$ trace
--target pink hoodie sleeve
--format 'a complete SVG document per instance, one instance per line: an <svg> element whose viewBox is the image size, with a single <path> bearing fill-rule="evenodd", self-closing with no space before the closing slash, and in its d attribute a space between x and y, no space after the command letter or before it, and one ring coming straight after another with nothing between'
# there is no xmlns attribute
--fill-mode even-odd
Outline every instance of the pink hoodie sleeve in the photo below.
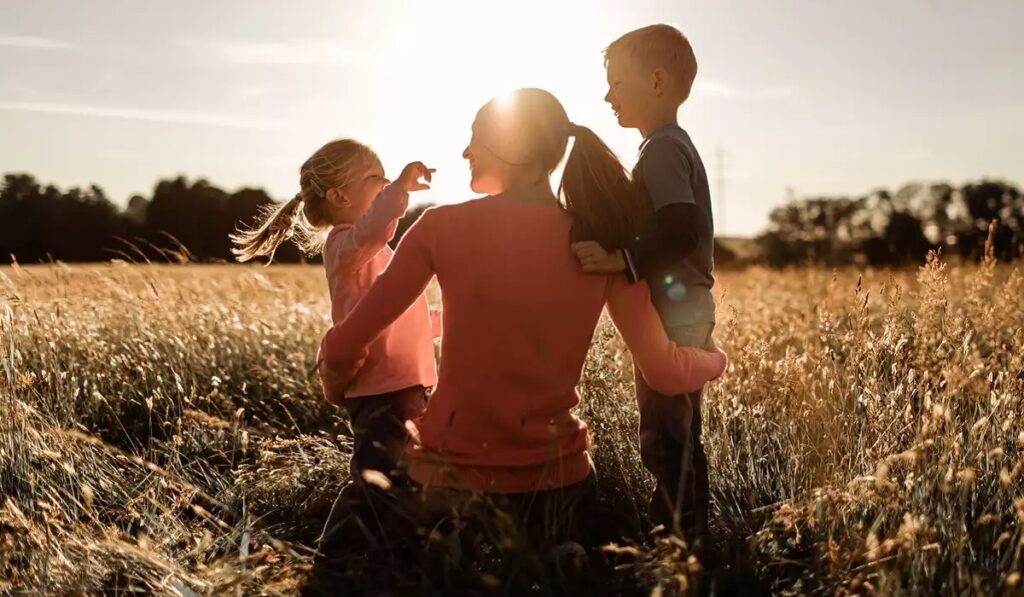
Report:
<svg viewBox="0 0 1024 597"><path fill-rule="evenodd" d="M651 301L649 288L646 283L629 284L624 276L619 275L610 278L607 305L610 316L631 351L642 374L653 389L664 395L675 395L696 390L723 373L727 363L726 355L720 351L715 352L675 345L667 336Z"/></svg>
<svg viewBox="0 0 1024 597"><path fill-rule="evenodd" d="M428 209L403 237L389 265L380 275L354 310L341 322L333 326L326 334L321 343L318 366L328 402L336 402L347 386L351 384L366 358L368 345L422 295L434 272L432 253L434 212Z"/></svg>
<svg viewBox="0 0 1024 597"><path fill-rule="evenodd" d="M337 262L347 269L360 267L393 239L396 232L398 220L403 216L408 206L409 194L397 184L393 183L385 187L362 216L348 229L342 232L343 236L330 250L336 253Z"/></svg>
<svg viewBox="0 0 1024 597"><path fill-rule="evenodd" d="M435 308L431 307L429 311L431 331L432 331L432 338L435 339L442 337L443 323L443 312L442 308Z"/></svg>

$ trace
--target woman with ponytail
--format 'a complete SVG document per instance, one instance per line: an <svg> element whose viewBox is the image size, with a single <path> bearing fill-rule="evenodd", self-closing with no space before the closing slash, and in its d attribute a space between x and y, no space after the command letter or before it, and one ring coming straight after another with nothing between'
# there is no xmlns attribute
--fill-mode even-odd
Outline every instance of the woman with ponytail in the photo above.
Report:
<svg viewBox="0 0 1024 597"><path fill-rule="evenodd" d="M232 236L238 260L245 261L261 256L271 259L280 243L297 236L297 243L308 255L322 251L331 298L333 322L342 322L391 260L393 254L387 243L395 236L397 223L406 211L410 192L427 189L433 171L418 162L408 164L393 184L385 176L380 160L370 148L349 138L329 142L307 159L300 169L300 192L289 203L265 213L261 224ZM427 388L436 384L434 345L427 299L422 295L409 299L407 309L367 341L366 359L358 375L347 381L343 401L341 392L327 394L328 400L347 409L354 433L351 469L353 483L343 491L351 506L363 500L364 478L369 470L394 477L408 437L405 421L423 413Z"/></svg>
<svg viewBox="0 0 1024 597"><path fill-rule="evenodd" d="M675 346L665 335L645 284L630 285L622 275L596 276L584 273L569 247L573 240L596 240L614 247L627 238L644 215L625 171L609 148L589 129L571 123L558 99L541 89L520 89L507 98L492 100L478 112L464 156L469 162L472 189L484 198L427 210L403 237L392 262L356 308L326 334L321 346L321 373L329 392L343 393L346 383L357 375L373 339L415 302L432 276L437 275L445 310L439 382L424 413L413 421L415 432L407 450L410 478L428 494L438 489L446 505L478 491L499 499L528 522L544 521L545 540L575 533L571 508L594 489L586 426L571 411L579 400L575 390L594 331L605 305L651 386L672 396L698 387L722 374L726 361L724 353ZM576 138L559 187L564 204L549 180L565 153L570 137Z"/></svg>

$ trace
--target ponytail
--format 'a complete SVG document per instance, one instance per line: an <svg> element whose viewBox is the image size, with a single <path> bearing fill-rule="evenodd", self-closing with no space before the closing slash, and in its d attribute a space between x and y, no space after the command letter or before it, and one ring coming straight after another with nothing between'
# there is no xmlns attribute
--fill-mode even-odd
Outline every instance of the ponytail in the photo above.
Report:
<svg viewBox="0 0 1024 597"><path fill-rule="evenodd" d="M298 192L293 199L281 206L264 206L257 220L263 222L255 227L238 231L229 237L235 246L232 251L238 261L245 262L260 256L268 257L268 265L281 244L293 236L297 228L303 228L305 218L301 211L302 203L302 194Z"/></svg>
<svg viewBox="0 0 1024 597"><path fill-rule="evenodd" d="M576 137L564 168L559 189L566 210L573 219L572 240L591 240L599 242L607 251L625 247L639 234L651 211L650 203L643 200L634 187L627 172L613 151L589 128L571 123L561 103L549 92L535 87L516 90L499 105L494 99L483 107L477 117L485 138L506 134L525 147L529 162L519 163L503 160L511 166L538 168L550 176L564 157L569 138Z"/></svg>
<svg viewBox="0 0 1024 597"><path fill-rule="evenodd" d="M611 149L589 128L569 123L568 135L576 137L564 169L559 189L564 198L566 210L573 218L573 240L593 240L599 242L607 251L625 247L640 231L649 214L650 209L641 199L624 167Z"/></svg>

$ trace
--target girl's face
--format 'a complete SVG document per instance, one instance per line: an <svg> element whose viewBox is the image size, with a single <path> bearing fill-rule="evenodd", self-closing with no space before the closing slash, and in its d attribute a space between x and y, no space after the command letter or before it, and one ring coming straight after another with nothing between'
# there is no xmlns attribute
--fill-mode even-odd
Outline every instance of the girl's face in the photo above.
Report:
<svg viewBox="0 0 1024 597"><path fill-rule="evenodd" d="M349 220L353 221L365 213L375 198L390 181L384 175L384 169L379 160L375 158L368 167L364 168L354 181L344 186L332 190L336 198L331 202L337 204L344 209Z"/></svg>

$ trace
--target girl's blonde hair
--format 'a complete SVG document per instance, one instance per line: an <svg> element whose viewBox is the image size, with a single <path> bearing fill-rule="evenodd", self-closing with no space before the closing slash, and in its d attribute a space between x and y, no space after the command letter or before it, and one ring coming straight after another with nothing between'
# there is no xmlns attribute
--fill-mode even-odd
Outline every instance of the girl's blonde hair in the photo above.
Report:
<svg viewBox="0 0 1024 597"><path fill-rule="evenodd" d="M251 228L238 231L230 237L235 246L232 250L238 261L245 262L259 256L268 257L268 263L272 260L277 248L285 241L293 237L301 250L308 255L318 254L322 249L328 232L334 223L329 220L327 194L330 189L344 186L357 180L364 168L370 167L378 158L368 146L351 139L338 139L325 144L307 159L300 168L300 191L284 205L264 207L257 218L258 224Z"/></svg>

